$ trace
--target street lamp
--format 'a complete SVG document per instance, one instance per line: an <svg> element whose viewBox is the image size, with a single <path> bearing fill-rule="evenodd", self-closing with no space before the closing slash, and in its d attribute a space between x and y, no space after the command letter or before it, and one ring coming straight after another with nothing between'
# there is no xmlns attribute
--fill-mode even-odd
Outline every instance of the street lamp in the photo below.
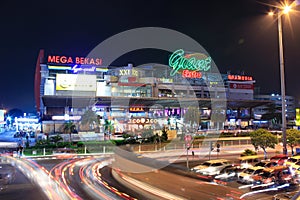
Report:
<svg viewBox="0 0 300 200"><path fill-rule="evenodd" d="M276 9L276 13L272 12L267 13L271 16L272 16L276 14L277 16L278 28L278 32L279 52L280 70L281 90L281 94L282 114L282 136L283 150L283 154L287 155L287 148L286 129L286 104L285 85L284 65L283 45L282 28L282 24L281 15L284 14L288 14L291 10L291 5L284 5L282 8L278 9Z"/></svg>

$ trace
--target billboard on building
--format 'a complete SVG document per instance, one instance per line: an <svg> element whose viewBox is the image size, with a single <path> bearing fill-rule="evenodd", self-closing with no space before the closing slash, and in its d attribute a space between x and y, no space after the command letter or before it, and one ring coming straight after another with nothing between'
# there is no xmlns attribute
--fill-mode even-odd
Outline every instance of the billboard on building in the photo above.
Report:
<svg viewBox="0 0 300 200"><path fill-rule="evenodd" d="M4 117L6 111L2 109L0 109L0 122L3 122L5 118Z"/></svg>
<svg viewBox="0 0 300 200"><path fill-rule="evenodd" d="M296 125L296 126L300 126L300 108L296 108L296 123L295 121Z"/></svg>
<svg viewBox="0 0 300 200"><path fill-rule="evenodd" d="M97 87L96 96L111 96L111 86L106 84L106 82L97 82Z"/></svg>
<svg viewBox="0 0 300 200"><path fill-rule="evenodd" d="M56 74L56 90L63 90L82 91L96 91L96 75L76 74Z"/></svg>
<svg viewBox="0 0 300 200"><path fill-rule="evenodd" d="M240 89L253 90L254 89L254 85L252 84L248 84L234 83L230 83L230 89Z"/></svg>

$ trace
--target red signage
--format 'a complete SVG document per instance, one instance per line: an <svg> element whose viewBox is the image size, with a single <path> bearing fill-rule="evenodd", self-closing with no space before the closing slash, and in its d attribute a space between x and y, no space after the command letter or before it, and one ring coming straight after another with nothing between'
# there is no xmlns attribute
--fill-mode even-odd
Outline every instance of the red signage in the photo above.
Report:
<svg viewBox="0 0 300 200"><path fill-rule="evenodd" d="M234 83L230 83L230 88L233 89L242 89L253 90L254 89L254 85L252 84L244 84Z"/></svg>
<svg viewBox="0 0 300 200"><path fill-rule="evenodd" d="M188 134L184 136L185 143L187 148L190 148L192 139L192 135Z"/></svg>
<svg viewBox="0 0 300 200"><path fill-rule="evenodd" d="M73 58L69 56L53 56L49 55L48 58L47 62L49 63L62 64L71 64L88 65L95 65L99 66L102 65L102 59L100 58L93 58L77 57Z"/></svg>
<svg viewBox="0 0 300 200"><path fill-rule="evenodd" d="M252 76L248 76L238 75L228 75L228 80L232 80L243 81L252 81L253 80Z"/></svg>
<svg viewBox="0 0 300 200"><path fill-rule="evenodd" d="M182 77L187 78L201 78L202 77L202 73L197 71L183 70L182 73Z"/></svg>
<svg viewBox="0 0 300 200"><path fill-rule="evenodd" d="M131 112L144 112L144 108L140 107L130 107L129 110Z"/></svg>

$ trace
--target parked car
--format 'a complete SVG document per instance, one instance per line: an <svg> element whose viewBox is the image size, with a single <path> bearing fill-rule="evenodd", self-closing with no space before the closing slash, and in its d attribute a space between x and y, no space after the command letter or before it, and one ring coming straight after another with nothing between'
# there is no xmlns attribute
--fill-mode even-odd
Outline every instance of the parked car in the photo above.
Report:
<svg viewBox="0 0 300 200"><path fill-rule="evenodd" d="M273 186L274 185L279 185L287 183L294 183L294 178L290 168L286 166L273 166L275 167L266 168L260 173L253 176L252 177L253 181L254 179L254 186L250 189L260 189Z"/></svg>
<svg viewBox="0 0 300 200"><path fill-rule="evenodd" d="M291 167L296 164L296 163L300 161L300 155L296 155L298 156L293 156L287 159L285 163L286 166L291 166Z"/></svg>
<svg viewBox="0 0 300 200"><path fill-rule="evenodd" d="M277 166L278 164L278 163L274 161L263 160L259 162L254 165L255 166L259 166L267 168Z"/></svg>
<svg viewBox="0 0 300 200"><path fill-rule="evenodd" d="M21 132L17 132L15 133L14 133L13 137L16 138L22 137L20 133Z"/></svg>
<svg viewBox="0 0 300 200"><path fill-rule="evenodd" d="M239 159L238 164L239 164L241 168L245 169L246 168L252 167L262 159L264 157L261 155L253 155L251 156L243 156L239 157Z"/></svg>
<svg viewBox="0 0 300 200"><path fill-rule="evenodd" d="M294 199L298 199L300 194L299 191L293 191L291 192L286 192L278 194L275 194L272 199L275 200L287 200Z"/></svg>
<svg viewBox="0 0 300 200"><path fill-rule="evenodd" d="M238 179L237 182L250 184L254 182L253 176L258 174L262 172L264 168L265 167L257 166L256 167L252 167L245 169L238 175Z"/></svg>
<svg viewBox="0 0 300 200"><path fill-rule="evenodd" d="M290 167L292 174L293 174L296 181L296 182L300 183L300 161L297 162L291 166Z"/></svg>
<svg viewBox="0 0 300 200"><path fill-rule="evenodd" d="M212 160L206 161L200 165L196 166L193 169L192 167L192 171L195 171L196 173L200 173L204 175L210 175L210 176L219 174L222 169L224 169L224 168L232 165L229 160L223 159L218 159L216 160Z"/></svg>
<svg viewBox="0 0 300 200"><path fill-rule="evenodd" d="M273 161L278 163L278 165L282 165L285 164L285 163L289 157L287 155L283 154L279 154L277 155L276 155L270 158L270 161Z"/></svg>
<svg viewBox="0 0 300 200"><path fill-rule="evenodd" d="M220 173L213 178L216 180L218 180L214 182L216 182L219 180L222 181L232 181L237 179L238 178L238 174L242 172L244 170L239 167L239 166L232 165L228 167L226 167L220 171Z"/></svg>

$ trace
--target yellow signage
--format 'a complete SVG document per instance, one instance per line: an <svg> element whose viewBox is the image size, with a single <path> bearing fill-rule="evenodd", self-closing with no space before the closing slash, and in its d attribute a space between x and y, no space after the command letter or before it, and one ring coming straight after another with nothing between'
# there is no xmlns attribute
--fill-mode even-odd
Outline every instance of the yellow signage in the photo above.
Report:
<svg viewBox="0 0 300 200"><path fill-rule="evenodd" d="M300 108L296 108L296 126L300 126Z"/></svg>
<svg viewBox="0 0 300 200"><path fill-rule="evenodd" d="M134 112L144 112L144 108L140 107L131 107L130 106L129 111Z"/></svg>
<svg viewBox="0 0 300 200"><path fill-rule="evenodd" d="M74 74L56 74L56 90L62 90L81 91L96 91L96 75L92 75Z"/></svg>

